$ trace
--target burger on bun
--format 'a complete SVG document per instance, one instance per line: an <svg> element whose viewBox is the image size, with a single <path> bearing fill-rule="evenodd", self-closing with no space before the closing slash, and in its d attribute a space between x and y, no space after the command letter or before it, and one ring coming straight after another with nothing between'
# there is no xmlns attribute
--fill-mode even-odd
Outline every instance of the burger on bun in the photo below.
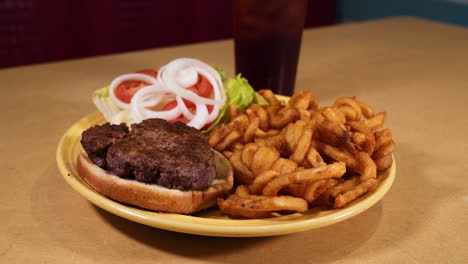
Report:
<svg viewBox="0 0 468 264"><path fill-rule="evenodd" d="M211 149L205 136L200 131L181 122L170 123L165 120L156 118L151 118L138 123L132 124L130 130L126 124L115 125L108 123L91 127L83 132L81 141L84 151L79 154L77 161L78 174L93 188L100 193L114 200L151 210L187 214L191 214L215 205L218 198L222 197L233 188L233 175L232 168L228 160L219 153Z"/></svg>

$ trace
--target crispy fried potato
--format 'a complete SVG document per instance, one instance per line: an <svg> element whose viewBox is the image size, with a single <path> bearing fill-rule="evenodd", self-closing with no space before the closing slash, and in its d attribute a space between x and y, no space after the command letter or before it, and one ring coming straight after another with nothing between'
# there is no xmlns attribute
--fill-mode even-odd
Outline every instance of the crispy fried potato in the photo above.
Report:
<svg viewBox="0 0 468 264"><path fill-rule="evenodd" d="M364 145L364 144L366 141L366 135L365 137L364 133L356 131L357 132L353 132L351 136L352 140L353 143L360 146Z"/></svg>
<svg viewBox="0 0 468 264"><path fill-rule="evenodd" d="M331 188L326 192L328 196L329 195L335 197L342 193L346 192L356 187L360 182L359 178L357 177L352 177L348 179L341 182L340 182L332 188Z"/></svg>
<svg viewBox="0 0 468 264"><path fill-rule="evenodd" d="M348 125L357 130L362 132L366 128L372 131L373 132L382 127L386 118L386 112L382 112L375 115L369 119L366 119L358 121L352 121L348 122Z"/></svg>
<svg viewBox="0 0 468 264"><path fill-rule="evenodd" d="M311 147L312 136L313 134L312 129L306 127L303 133L297 142L296 147L296 148L293 153L290 157L291 160L299 164L303 164L304 161L308 152Z"/></svg>
<svg viewBox="0 0 468 264"><path fill-rule="evenodd" d="M360 183L354 188L342 194L340 194L335 198L334 207L335 208L341 208L357 198L371 190L376 186L377 182L377 180L373 178L371 178Z"/></svg>
<svg viewBox="0 0 468 264"><path fill-rule="evenodd" d="M272 180L280 175L279 171L269 170L262 173L256 177L252 184L248 186L248 188L252 194L261 194L261 192L265 186L267 184Z"/></svg>
<svg viewBox="0 0 468 264"><path fill-rule="evenodd" d="M211 132L208 137L208 141L210 146L214 147L218 145L229 135L234 131L238 131L237 135L238 133L242 138L243 131L248 127L249 123L248 117L243 114L238 114L231 122L222 125L218 127ZM224 146L231 144L233 142L229 141L221 144ZM219 151L225 150L220 148ZM231 134L231 139L233 136Z"/></svg>
<svg viewBox="0 0 468 264"><path fill-rule="evenodd" d="M270 197L255 195L250 195L243 197L241 197L236 194L229 196L227 200L221 199L218 200L218 206L220 207L221 211L230 214L234 214L239 216L250 217L251 214L244 214L244 212L263 212L286 211L304 212L308 210L308 204L304 199L290 196L282 196ZM245 186L241 186L237 188L242 188Z"/></svg>
<svg viewBox="0 0 468 264"><path fill-rule="evenodd" d="M393 162L393 158L391 154L390 155L384 156L380 158L375 159L376 167L377 167L377 171L383 171L387 169L391 166Z"/></svg>
<svg viewBox="0 0 468 264"><path fill-rule="evenodd" d="M334 123L340 124L344 124L346 121L346 116L340 111L336 108L328 107L324 107L321 112L321 115L327 120Z"/></svg>
<svg viewBox="0 0 468 264"><path fill-rule="evenodd" d="M343 113L348 121L351 120L360 120L362 115L362 111L360 105L352 98L343 97L336 100L333 106Z"/></svg>
<svg viewBox="0 0 468 264"><path fill-rule="evenodd" d="M317 151L315 147L311 146L310 147L306 157L308 162L312 167L316 168L324 166L326 166L326 164L323 159L319 152Z"/></svg>
<svg viewBox="0 0 468 264"><path fill-rule="evenodd" d="M328 121L329 120L324 120L317 123L316 129L320 139L324 142L333 146L344 147L348 152L352 153L356 153L357 151L355 144L351 141L351 134L343 128L340 124Z"/></svg>
<svg viewBox="0 0 468 264"><path fill-rule="evenodd" d="M268 105L274 107L279 106L283 106L283 105L277 98L274 93L270 90L261 90L258 92L268 103Z"/></svg>
<svg viewBox="0 0 468 264"><path fill-rule="evenodd" d="M320 180L324 179L341 177L346 171L345 164L342 162L336 162L326 166L310 169L306 169L287 174L283 174L275 178L266 185L262 192L266 196L276 196L280 190L290 184L297 183L309 183Z"/></svg>
<svg viewBox="0 0 468 264"><path fill-rule="evenodd" d="M255 115L255 114L252 110L248 109L246 111L249 121L249 123L244 133L243 138L244 142L246 142L247 143L252 141L254 137L257 130L258 128L259 130L260 121L259 117Z"/></svg>
<svg viewBox="0 0 468 264"><path fill-rule="evenodd" d="M250 194L250 193L247 187L242 185L241 185L236 188L235 194L242 198L247 198Z"/></svg>
<svg viewBox="0 0 468 264"><path fill-rule="evenodd" d="M352 122L348 122L348 123L353 131L353 134L361 135L362 134L363 135L365 139L359 146L361 149L369 154L372 154L374 150L375 146L375 137L373 132L371 128L370 128L362 121L350 121Z"/></svg>
<svg viewBox="0 0 468 264"><path fill-rule="evenodd" d="M229 104L228 109L228 117L229 119L227 123L228 123L234 120L236 116L240 113L240 110L237 105L233 104Z"/></svg>
<svg viewBox="0 0 468 264"><path fill-rule="evenodd" d="M306 147L307 149L310 145L310 141L309 143L306 142L312 139L312 130L306 122L302 120L299 120L294 123L290 124L282 130L284 137L287 149L287 155L293 155L298 148L301 140L303 144L307 144L307 146L301 146L302 148Z"/></svg>
<svg viewBox="0 0 468 264"><path fill-rule="evenodd" d="M255 154L258 150L259 149L259 145L254 143L247 143L243 148L241 154L241 159L247 168L250 168L252 165L253 159Z"/></svg>
<svg viewBox="0 0 468 264"><path fill-rule="evenodd" d="M367 152L360 152L356 154L356 156L358 163L360 176L360 180L363 181L373 178L375 179L377 176L377 170L375 162L374 162Z"/></svg>
<svg viewBox="0 0 468 264"><path fill-rule="evenodd" d="M283 151L285 144L285 140L284 136L279 134L273 135L269 135L267 134L266 136L258 137L254 138L254 142L261 146L274 148L281 152L283 152Z"/></svg>
<svg viewBox="0 0 468 264"><path fill-rule="evenodd" d="M361 109L362 114L368 119L374 116L373 110L366 104L353 98L357 103Z"/></svg>
<svg viewBox="0 0 468 264"><path fill-rule="evenodd" d="M261 106L258 104L252 104L247 108L249 109L255 113L255 114L259 119L259 128L264 131L267 131L269 128L269 119L267 111Z"/></svg>
<svg viewBox="0 0 468 264"><path fill-rule="evenodd" d="M251 171L252 171L254 175L259 175L263 172L269 170L273 165L280 157L280 155L278 151L272 148L266 147L259 147L258 151L254 154L251 166Z"/></svg>
<svg viewBox="0 0 468 264"><path fill-rule="evenodd" d="M372 155L372 157L375 161L378 171L382 171L388 168L392 165L393 161L392 154L395 149L395 144L392 138L391 130L385 129L380 131L375 132L376 143L374 152Z"/></svg>
<svg viewBox="0 0 468 264"><path fill-rule="evenodd" d="M313 206L325 206L329 208L342 208L361 196L373 190L377 185L377 172L389 168L393 162L392 154L396 147L389 129L378 130L385 124L386 112L375 114L372 108L353 97L338 98L332 106L320 107L311 91L297 91L287 103L281 101L269 90L263 90L258 93L265 99L268 105L251 104L243 113L236 106L230 106L228 122L212 131L207 138L212 147L221 151L233 165L235 177L235 183L239 185L234 193L226 199L218 199L218 205L221 211L235 217L258 218L271 217L273 212L282 211L305 212L308 208L308 202Z"/></svg>
<svg viewBox="0 0 468 264"><path fill-rule="evenodd" d="M395 144L392 138L390 130L386 129L385 130L379 131L375 133L376 137L376 145L374 153L373 152L372 157L377 159L386 156L391 155L395 149Z"/></svg>
<svg viewBox="0 0 468 264"><path fill-rule="evenodd" d="M242 137L242 132L235 130L231 132L222 140L222 141L213 147L215 149L219 151L222 151L227 149L231 144L235 143L238 139Z"/></svg>
<svg viewBox="0 0 468 264"><path fill-rule="evenodd" d="M322 179L324 180L317 181L310 184L306 185L305 189L301 197L305 199L306 201L310 203L316 200L318 197L329 189L336 185L339 182L335 179Z"/></svg>
<svg viewBox="0 0 468 264"><path fill-rule="evenodd" d="M232 154L229 159L233 167L234 173L234 178L236 183L239 184L248 184L252 183L254 179L254 175L253 174L249 169L242 161L241 157L242 151L242 149L236 149Z"/></svg>
<svg viewBox="0 0 468 264"><path fill-rule="evenodd" d="M281 158L280 158L272 165L271 169L278 172L282 174L286 173L290 173L295 171L299 168L298 167L297 163L289 159Z"/></svg>
<svg viewBox="0 0 468 264"><path fill-rule="evenodd" d="M224 200L225 199L218 198L217 204L220 209L220 211L229 215L236 217L253 218L257 219L270 217L272 212L268 211L256 211L248 210L241 206L239 208L239 202L241 202L240 198L236 195L231 195L228 199Z"/></svg>
<svg viewBox="0 0 468 264"><path fill-rule="evenodd" d="M336 161L340 161L345 162L346 166L354 170L354 171L358 171L358 163L355 157L351 154L345 150L342 150L336 147L317 141L313 141L313 146L322 153L334 160Z"/></svg>
<svg viewBox="0 0 468 264"><path fill-rule="evenodd" d="M286 125L299 119L299 113L296 109L291 107L272 106L267 108L267 110L270 122L270 126L273 128L280 129L286 126Z"/></svg>
<svg viewBox="0 0 468 264"><path fill-rule="evenodd" d="M313 92L311 91L304 92L303 90L298 90L300 91L295 92L291 99L289 100L288 105L289 106L294 108L298 110L308 110L312 108L314 110L316 109L318 105L315 100Z"/></svg>

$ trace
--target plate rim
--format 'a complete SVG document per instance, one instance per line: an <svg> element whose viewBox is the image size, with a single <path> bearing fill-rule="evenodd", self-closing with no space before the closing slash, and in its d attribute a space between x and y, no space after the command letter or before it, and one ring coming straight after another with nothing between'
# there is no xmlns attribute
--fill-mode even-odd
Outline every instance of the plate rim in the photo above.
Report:
<svg viewBox="0 0 468 264"><path fill-rule="evenodd" d="M360 198L360 200L341 209L331 209L337 211L328 215L303 219L291 220L265 225L257 225L265 219L222 219L206 218L194 216L169 213L157 212L129 206L120 203L98 193L78 180L79 175L75 175L70 171L64 158L66 149L64 145L67 137L74 129L87 120L94 118L103 117L98 111L85 116L71 126L61 138L57 147L56 160L59 170L69 185L82 196L97 207L131 221L166 230L197 235L225 237L252 237L271 236L288 234L310 230L327 226L346 220L357 215L373 206L384 197L393 184L395 177L396 165L394 157L391 167L385 172L386 176L373 192ZM251 225L226 225L227 222L234 223L240 221ZM218 224L212 224L214 220ZM184 218L184 222L179 220ZM212 223L202 223L208 221Z"/></svg>

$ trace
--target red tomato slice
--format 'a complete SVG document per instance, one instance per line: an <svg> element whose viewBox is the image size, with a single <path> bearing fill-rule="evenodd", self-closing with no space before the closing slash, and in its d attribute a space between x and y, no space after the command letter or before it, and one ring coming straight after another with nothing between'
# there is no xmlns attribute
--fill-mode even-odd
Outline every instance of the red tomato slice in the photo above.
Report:
<svg viewBox="0 0 468 264"><path fill-rule="evenodd" d="M199 129L202 131L207 129L211 126L212 122L207 124L203 127L201 128L203 129Z"/></svg>
<svg viewBox="0 0 468 264"><path fill-rule="evenodd" d="M128 104L135 93L143 87L149 85L148 83L140 81L134 80L129 80L123 82L116 87L114 92L116 97L123 102ZM140 73L148 75L154 77L156 77L157 73L157 71L153 69L143 69L145 70L140 70L135 73Z"/></svg>
<svg viewBox="0 0 468 264"><path fill-rule="evenodd" d="M189 120L183 115L181 115L176 118L172 120L169 120L167 121L173 123L178 121L181 122L185 123L185 124L189 123Z"/></svg>
<svg viewBox="0 0 468 264"><path fill-rule="evenodd" d="M178 104L176 100L172 100L174 101L171 101L165 105L162 109L164 111L170 110L177 106L177 104Z"/></svg>
<svg viewBox="0 0 468 264"><path fill-rule="evenodd" d="M148 83L138 81L128 80L130 81L125 81L120 84L116 87L114 92L116 97L123 102L128 104L131 100L135 93L143 87L148 85Z"/></svg>
<svg viewBox="0 0 468 264"><path fill-rule="evenodd" d="M183 99L185 104L189 110L190 112L195 113L196 109L195 111L196 108L194 103L185 99ZM177 102L178 101L174 100L166 104L162 109L164 111L170 110L177 106ZM167 121L170 122L175 122L179 121L185 123L189 123L190 120L189 120L182 114L180 115L174 119L170 120Z"/></svg>
<svg viewBox="0 0 468 264"><path fill-rule="evenodd" d="M208 80L207 78L202 75L199 74L199 79L198 83L193 86L197 92L196 93L201 96L206 98L210 96L213 90L213 88L211 84Z"/></svg>
<svg viewBox="0 0 468 264"><path fill-rule="evenodd" d="M177 102L178 101L174 100L169 102L161 109L164 111L173 109L176 105L177 107ZM194 112L196 107L194 103L188 100L184 99L183 100L188 109L192 112Z"/></svg>
<svg viewBox="0 0 468 264"><path fill-rule="evenodd" d="M140 73L148 75L153 77L156 78L157 76L158 71L154 69L142 69L144 70L140 70L136 71L136 73Z"/></svg>

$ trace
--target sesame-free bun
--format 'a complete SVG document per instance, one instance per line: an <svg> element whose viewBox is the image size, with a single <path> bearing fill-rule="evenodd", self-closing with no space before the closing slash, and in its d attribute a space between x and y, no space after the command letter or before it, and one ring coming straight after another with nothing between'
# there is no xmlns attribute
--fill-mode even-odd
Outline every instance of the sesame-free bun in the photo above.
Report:
<svg viewBox="0 0 468 264"><path fill-rule="evenodd" d="M159 211L188 214L194 213L199 211L216 205L217 198L222 197L233 188L233 171L230 162L223 155L218 152L213 150L215 155L216 171L216 177L212 184L208 188L201 190L197 190L183 191L175 189L170 189L154 184L149 184L123 178L113 175L108 171L102 169L92 162L83 150L79 155L77 161L77 167L78 173L82 179L98 192L116 201L137 206L142 208Z"/></svg>

